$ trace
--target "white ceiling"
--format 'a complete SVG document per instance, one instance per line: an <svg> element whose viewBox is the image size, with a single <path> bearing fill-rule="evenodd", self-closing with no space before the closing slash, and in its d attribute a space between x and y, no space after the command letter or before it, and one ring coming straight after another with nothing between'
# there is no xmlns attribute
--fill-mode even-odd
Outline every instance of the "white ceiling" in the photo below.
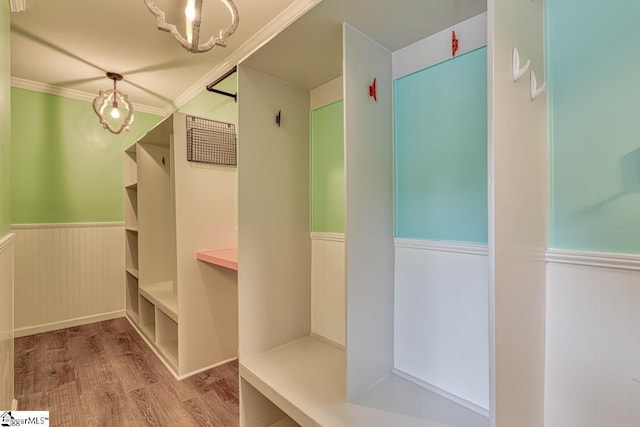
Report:
<svg viewBox="0 0 640 427"><path fill-rule="evenodd" d="M27 0L27 11L11 13L11 77L96 95L99 90L109 89L113 83L104 75L108 70L123 74L124 80L117 87L128 94L134 105L142 104L164 110L193 84L212 70L230 54L294 1L292 0L235 0L241 18L238 30L229 38L227 48L216 47L207 53L193 54L183 49L170 34L156 30L156 19L148 10L143 0ZM203 6L203 23L200 39L206 40L221 28L230 25L230 15L220 1L205 0ZM156 4L167 12L167 21L178 25L184 23L184 17L174 18L182 1L170 0L156 0Z"/></svg>
<svg viewBox="0 0 640 427"><path fill-rule="evenodd" d="M167 33L156 30L156 19L147 9L143 0L27 0L27 11L11 13L11 67L14 84L35 82L39 85L78 91L88 96L95 96L98 91L110 88L112 84L105 76L106 70L124 74L124 80L117 87L128 94L135 107L147 106L166 112L181 102L195 84L202 84L201 92L207 84L201 81L226 63L241 46L260 45L270 34L255 34L278 15L290 17L292 10L303 11L318 0L235 0L241 22L236 33L230 37L226 48L215 47L207 53L193 54L186 51ZM340 43L340 22L345 20L392 51L478 14L486 10L486 0L325 0L315 10L295 24L301 37L286 37L287 42L267 44L257 59L275 68L291 67L294 72L297 65L315 63L321 68L325 64L326 73L314 73L314 80L327 81L341 66L341 54L334 46ZM230 24L230 16L220 1L204 0L202 40ZM184 0L156 0L156 4L167 13L167 21L178 24L183 21ZM288 60L293 52L306 52L308 59L294 63ZM302 77L301 86L314 87L316 81Z"/></svg>

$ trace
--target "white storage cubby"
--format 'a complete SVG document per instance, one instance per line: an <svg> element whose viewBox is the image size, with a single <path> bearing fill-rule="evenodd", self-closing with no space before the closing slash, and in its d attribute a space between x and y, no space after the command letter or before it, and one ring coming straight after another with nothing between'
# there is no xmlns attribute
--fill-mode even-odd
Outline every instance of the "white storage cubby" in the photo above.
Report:
<svg viewBox="0 0 640 427"><path fill-rule="evenodd" d="M196 252L203 249L236 247L235 168L187 161L187 120L193 120L184 114L176 113L161 122L125 151L125 209L127 285L127 315L175 375L181 378L228 361L237 358L237 277L223 269L204 264L196 259Z"/></svg>
<svg viewBox="0 0 640 427"><path fill-rule="evenodd" d="M505 60L515 36L495 30L509 18L524 20L527 12L500 0L492 1L488 17L488 90L489 239L488 250L488 307L484 307L489 336L484 335L489 385L483 393L491 408L474 407L443 390L395 370L393 146L393 53L430 35L420 33L420 20L442 12L443 5L406 0L376 3L375 7L364 1L325 0L238 64L239 148L238 206L239 210L239 317L241 396L241 426L267 426L282 420L282 412L300 425L434 426L511 426L528 419L538 419L542 413L544 346L539 333L544 331L544 309L540 300L544 266L536 251L544 248L544 204L537 197L545 192L545 180L536 171L544 171L544 137L540 134L539 111L508 76L510 62ZM312 252L309 233L309 127L310 91L341 77L344 102L345 229L344 242L345 308L338 303L317 305L327 312L318 318L344 319L345 340L324 336L312 326ZM513 126L496 118L496 105L505 117L512 116L511 104L526 128L537 129L527 147L507 143L508 135L517 140ZM440 22L440 31L487 10L483 1L448 22ZM451 30L438 46L437 57L451 54ZM534 193L535 205L514 193L517 187ZM509 158L524 159L529 152L531 164L511 167ZM532 332L533 342L525 344L516 329ZM531 304L511 290L514 285L533 298ZM535 31L523 30L525 36L541 47ZM520 200L519 208L507 208L509 196ZM377 101L369 95L375 78ZM464 30L457 31L461 44L466 42ZM520 207L525 206L532 214L527 216ZM526 119L529 109L535 117ZM535 368L527 372L528 362Z"/></svg>
<svg viewBox="0 0 640 427"><path fill-rule="evenodd" d="M239 126L240 130L239 209L240 310L241 425L268 425L278 419L278 412L269 417L263 413L269 401L301 425L427 425L436 420L463 420L465 426L488 426L488 419L452 402L439 413L421 413L421 405L441 404L442 397L393 374L394 328L393 306L394 296L392 77L392 53L343 21L339 3L326 0L239 65ZM338 343L311 327L312 271L309 214L309 120L310 92L343 76L345 139L345 224L344 255L346 308L337 297L334 304L323 304L326 313L316 318L346 318L344 343ZM369 87L376 78L377 100L369 96ZM273 119L280 112L280 127Z"/></svg>
<svg viewBox="0 0 640 427"><path fill-rule="evenodd" d="M139 321L138 325L147 338L153 342L155 342L156 325L155 314L155 309L152 303L143 297L139 297L139 302L140 306L139 311Z"/></svg>

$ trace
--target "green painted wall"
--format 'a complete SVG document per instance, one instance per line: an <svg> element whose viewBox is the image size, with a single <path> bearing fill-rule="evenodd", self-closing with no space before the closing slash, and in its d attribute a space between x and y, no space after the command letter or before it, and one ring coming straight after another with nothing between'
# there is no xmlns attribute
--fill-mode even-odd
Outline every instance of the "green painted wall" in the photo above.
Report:
<svg viewBox="0 0 640 427"><path fill-rule="evenodd" d="M123 150L161 120L160 116L137 112L131 131L116 136L102 128L89 102L14 88L11 91L12 157L12 223L51 223L123 221Z"/></svg>
<svg viewBox="0 0 640 427"><path fill-rule="evenodd" d="M177 111L191 115L229 123L237 124L237 104L232 98L204 90L204 91L188 102ZM235 73L216 86L217 89L231 93L237 93L237 73Z"/></svg>
<svg viewBox="0 0 640 427"><path fill-rule="evenodd" d="M343 101L339 101L332 104L311 111L311 232L323 232L344 233L344 124Z"/></svg>
<svg viewBox="0 0 640 427"><path fill-rule="evenodd" d="M0 239L10 232L11 224L11 206L10 202L11 186L11 130L10 77L10 13L9 2L4 1L0 7L0 57L3 59L0 62Z"/></svg>
<svg viewBox="0 0 640 427"><path fill-rule="evenodd" d="M397 237L482 243L487 243L488 214L487 187L487 49L482 48L399 79L395 80L395 216Z"/></svg>
<svg viewBox="0 0 640 427"><path fill-rule="evenodd" d="M640 56L635 52L640 44L638 21L640 14L640 2L633 0L618 0L614 5L603 1L587 2L576 0L549 0L546 5L547 19L547 70L549 113L550 173L550 247L577 250L605 252L640 253L640 111L638 107L640 98Z"/></svg>

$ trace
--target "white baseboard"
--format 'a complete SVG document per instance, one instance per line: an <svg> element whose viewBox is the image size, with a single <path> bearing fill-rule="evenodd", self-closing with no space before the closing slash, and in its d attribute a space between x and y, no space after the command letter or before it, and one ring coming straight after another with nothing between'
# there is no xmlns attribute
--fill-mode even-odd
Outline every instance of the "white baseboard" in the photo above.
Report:
<svg viewBox="0 0 640 427"><path fill-rule="evenodd" d="M197 370L178 377L178 380L182 380L191 376L196 375L203 372L217 367L233 361L238 360L238 358L237 357L233 357L216 363L206 367Z"/></svg>
<svg viewBox="0 0 640 427"><path fill-rule="evenodd" d="M439 388L439 387L433 385L420 380L410 375L393 368L392 372L396 375L427 390L439 395L473 411L488 418L490 414L488 409L484 408L466 400Z"/></svg>
<svg viewBox="0 0 640 427"><path fill-rule="evenodd" d="M73 327L124 317L125 315L125 310L119 310L113 312L105 313L55 322L51 323L20 328L14 330L14 334L15 338L23 337Z"/></svg>

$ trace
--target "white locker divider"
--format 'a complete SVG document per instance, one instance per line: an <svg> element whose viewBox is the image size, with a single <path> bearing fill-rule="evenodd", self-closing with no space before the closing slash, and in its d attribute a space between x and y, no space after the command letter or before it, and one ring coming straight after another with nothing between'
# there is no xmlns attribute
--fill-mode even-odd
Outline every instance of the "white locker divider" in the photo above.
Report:
<svg viewBox="0 0 640 427"><path fill-rule="evenodd" d="M127 317L174 375L179 379L237 358L237 274L221 267L207 265L196 259L196 251L204 249L229 248L236 246L235 168L224 167L187 161L187 149L186 114L175 113L165 119L125 150L125 229L126 301Z"/></svg>
<svg viewBox="0 0 640 427"><path fill-rule="evenodd" d="M521 128L531 128L531 144L544 144L544 125L538 119L545 103L531 103L511 77L511 46L518 35L494 30L516 15L525 21L525 11L506 5L506 0L490 0L488 4L489 123L489 283L490 387L486 392L491 406L488 417L485 408L467 406L457 397L394 369L393 124L393 69L394 53L430 35L414 25L416 16L430 17L429 8L443 10L437 4L408 0L377 2L374 8L367 1L324 0L238 64L238 129L239 135L238 208L240 421L242 426L297 425L354 426L408 426L511 427L524 419L537 420L520 425L537 425L544 414L539 386L544 382L544 342L540 340L544 327L543 279L536 251L545 237L544 225L538 221L538 207L530 224L520 207L507 206L516 189L532 189L536 196L526 203L526 191L515 198L531 209L532 201L543 206L540 174L545 171L539 148L524 150L510 127L495 114L517 114ZM309 92L342 78L344 102L345 204L345 310L345 345L336 344L312 329L309 156L309 111L316 103ZM483 2L473 14L447 14L453 22L441 22L433 34L488 10ZM536 163L509 167L510 159L524 159L534 154ZM528 28L536 27L540 5L532 1L533 22ZM475 34L482 34L482 17L473 20ZM520 326L535 339L526 343L527 334L516 335ZM509 112L510 105L521 100L528 102ZM369 94L376 81L376 99ZM536 250L508 253L513 248ZM527 173L536 178L532 184Z"/></svg>

